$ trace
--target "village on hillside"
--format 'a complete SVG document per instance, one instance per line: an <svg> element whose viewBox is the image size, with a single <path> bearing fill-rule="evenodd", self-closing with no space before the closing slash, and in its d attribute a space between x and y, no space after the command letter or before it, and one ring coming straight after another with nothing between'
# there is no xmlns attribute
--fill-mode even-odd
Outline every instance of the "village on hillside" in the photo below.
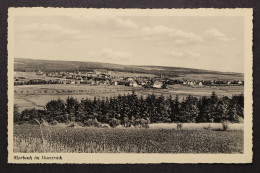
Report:
<svg viewBox="0 0 260 173"><path fill-rule="evenodd" d="M163 88L167 88L167 85L179 84L192 87L198 87L209 86L213 87L224 86L237 86L244 85L244 81L238 80L228 81L230 80L178 80L170 78L161 74L162 75L152 77L148 75L144 75L140 76L136 75L135 76L131 75L127 76L127 72L125 76L117 76L117 71L111 71L104 69L96 69L86 72L79 72L81 71L73 72L47 72L39 71L35 72L35 76L39 76L39 78L29 78L25 76L19 76L14 78L14 86L21 85L32 85L55 84L68 84L73 85L78 84L101 85L122 85L132 87L155 88L159 89Z"/></svg>

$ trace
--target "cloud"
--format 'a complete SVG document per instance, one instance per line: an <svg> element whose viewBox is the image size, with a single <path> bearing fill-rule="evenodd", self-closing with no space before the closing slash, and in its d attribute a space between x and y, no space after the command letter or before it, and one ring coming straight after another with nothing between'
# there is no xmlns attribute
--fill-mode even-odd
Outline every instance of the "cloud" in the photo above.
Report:
<svg viewBox="0 0 260 173"><path fill-rule="evenodd" d="M154 25L156 26L149 27L147 26L143 27L139 30L134 32L134 34L128 36L124 36L121 38L128 39L140 39L144 41L148 41L156 45L171 45L180 46L193 45L200 44L204 43L204 40L202 36L190 32L186 32L172 28L166 26L160 25Z"/></svg>
<svg viewBox="0 0 260 173"><path fill-rule="evenodd" d="M134 22L132 20L126 19L116 18L114 19L115 21L115 25L119 27L128 28L133 29L138 28L138 25Z"/></svg>
<svg viewBox="0 0 260 173"><path fill-rule="evenodd" d="M107 28L114 29L135 29L139 27L135 22L129 19L116 16L73 16L68 18L72 22L76 22L74 23L84 27L90 28L109 29Z"/></svg>
<svg viewBox="0 0 260 173"><path fill-rule="evenodd" d="M155 45L158 46L172 45L177 46L182 46L199 45L203 45L216 41L221 41L225 42L230 41L234 41L235 39L234 38L230 38L223 33L215 29L210 29L201 34L197 34L180 30L166 26L162 25L156 25L154 26L145 26L136 31L131 35L123 36L120 38L127 39L140 39L144 41L150 42Z"/></svg>
<svg viewBox="0 0 260 173"><path fill-rule="evenodd" d="M127 52L121 51L117 51L107 48L105 48L99 51L92 51L88 53L88 57L93 59L95 61L100 61L105 62L120 63L124 62L129 61L132 56L132 54Z"/></svg>
<svg viewBox="0 0 260 173"><path fill-rule="evenodd" d="M34 23L20 27L20 31L29 32L45 31L48 32L58 32L63 31L63 28L60 26L56 24L52 24L44 23L41 24L37 23Z"/></svg>
<svg viewBox="0 0 260 173"><path fill-rule="evenodd" d="M19 23L15 28L15 35L27 39L40 41L51 42L69 41L78 40L85 40L91 37L90 33L94 33L96 38L97 37L109 36L109 32L113 30L113 34L118 34L114 31L126 31L126 30L130 31L139 27L136 23L129 19L115 16L73 16L65 18L63 17L58 18L41 20L37 21L29 22L24 21ZM98 31L100 34L96 35Z"/></svg>
<svg viewBox="0 0 260 173"><path fill-rule="evenodd" d="M22 27L17 28L16 33L26 39L41 41L52 42L68 41L75 40L79 40L89 38L90 36L81 32L80 30L70 29L66 28L54 23L31 23L33 24L26 25L20 26Z"/></svg>
<svg viewBox="0 0 260 173"><path fill-rule="evenodd" d="M173 32L173 30L165 26L159 25L157 26L151 27L147 27L147 26L142 28L143 33L147 35L151 35L164 34L171 34L169 33Z"/></svg>
<svg viewBox="0 0 260 173"><path fill-rule="evenodd" d="M228 38L224 33L222 33L216 29L210 29L205 31L205 36L209 39L219 41L233 41L236 39L232 38Z"/></svg>
<svg viewBox="0 0 260 173"><path fill-rule="evenodd" d="M173 51L165 53L165 56L168 57L176 59L197 59L201 57L202 56L198 53L190 51L176 52L178 51Z"/></svg>

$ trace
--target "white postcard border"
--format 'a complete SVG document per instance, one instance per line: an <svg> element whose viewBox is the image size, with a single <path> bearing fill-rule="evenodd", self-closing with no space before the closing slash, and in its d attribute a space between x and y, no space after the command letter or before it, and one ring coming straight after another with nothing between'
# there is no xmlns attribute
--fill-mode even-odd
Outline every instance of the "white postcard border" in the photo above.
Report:
<svg viewBox="0 0 260 173"><path fill-rule="evenodd" d="M104 9L60 8L46 8L36 7L34 8L9 8L8 11L8 87L8 163L70 163L104 163L106 164L117 163L121 164L126 163L251 163L253 155L252 148L252 140L253 100L252 92L253 90L253 80L252 76L253 72L252 37L252 29L253 9ZM244 112L245 116L244 121L244 154L120 154L122 153L107 154L95 153L97 154L85 153L13 153L13 114L14 92L13 79L14 73L14 16L21 15L45 15L49 16L56 15L79 15L77 14L84 15L129 15L136 16L140 15L159 16L193 16L244 16L245 21L244 28L245 32L244 45L245 45L244 62L245 71L244 76L245 80L244 91L245 105ZM15 160L14 156L19 156L32 157L32 160ZM56 159L50 160L46 159L34 159L38 157L42 158L42 156L51 157L62 157L62 160Z"/></svg>

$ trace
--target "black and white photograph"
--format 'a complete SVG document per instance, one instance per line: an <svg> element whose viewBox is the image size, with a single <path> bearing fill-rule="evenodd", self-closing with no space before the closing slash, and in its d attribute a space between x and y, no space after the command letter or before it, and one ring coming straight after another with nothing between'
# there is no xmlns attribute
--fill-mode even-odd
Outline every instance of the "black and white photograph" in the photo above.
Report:
<svg viewBox="0 0 260 173"><path fill-rule="evenodd" d="M252 158L252 39L252 9L106 9L40 8L9 8L8 31L8 163L183 163L252 163Z"/></svg>

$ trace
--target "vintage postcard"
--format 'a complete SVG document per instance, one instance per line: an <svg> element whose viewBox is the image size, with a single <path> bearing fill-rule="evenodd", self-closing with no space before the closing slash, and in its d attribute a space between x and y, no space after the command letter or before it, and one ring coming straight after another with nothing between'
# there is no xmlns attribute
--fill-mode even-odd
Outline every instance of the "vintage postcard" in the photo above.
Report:
<svg viewBox="0 0 260 173"><path fill-rule="evenodd" d="M252 148L252 121L253 117L252 106L252 66L253 60L252 47L253 9L104 9L50 8L9 8L8 13L8 163L76 163L80 164L99 163L111 164L118 163L251 163L253 155Z"/></svg>

